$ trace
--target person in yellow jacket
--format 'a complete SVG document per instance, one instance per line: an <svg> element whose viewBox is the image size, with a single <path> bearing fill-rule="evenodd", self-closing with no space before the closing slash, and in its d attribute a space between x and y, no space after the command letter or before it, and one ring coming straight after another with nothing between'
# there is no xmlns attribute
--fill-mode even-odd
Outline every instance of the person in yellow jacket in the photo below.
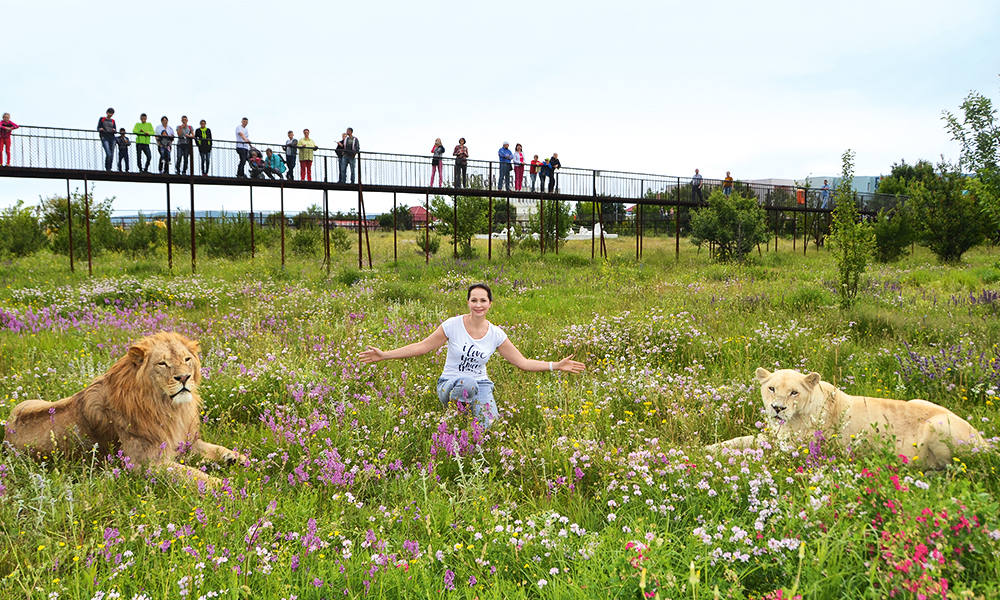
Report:
<svg viewBox="0 0 1000 600"><path fill-rule="evenodd" d="M303 129L303 138L298 141L300 172L300 180L305 181L312 181L311 172L311 168L314 156L314 151L317 147L314 141L309 136L310 132L309 129Z"/></svg>
<svg viewBox="0 0 1000 600"><path fill-rule="evenodd" d="M147 115L143 112L140 116L140 122L135 124L132 132L136 134L135 143L137 158L136 162L140 172L147 173L151 159L150 144L150 136L155 134L152 124L147 122ZM145 166L142 165L142 155L144 154L146 158Z"/></svg>

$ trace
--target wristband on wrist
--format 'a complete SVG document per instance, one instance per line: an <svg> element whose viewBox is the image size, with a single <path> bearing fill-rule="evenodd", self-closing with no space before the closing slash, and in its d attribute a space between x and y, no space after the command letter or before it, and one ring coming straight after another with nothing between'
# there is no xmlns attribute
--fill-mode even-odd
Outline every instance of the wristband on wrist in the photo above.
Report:
<svg viewBox="0 0 1000 600"><path fill-rule="evenodd" d="M551 360L549 363L549 369L551 373L553 370L553 363Z"/></svg>

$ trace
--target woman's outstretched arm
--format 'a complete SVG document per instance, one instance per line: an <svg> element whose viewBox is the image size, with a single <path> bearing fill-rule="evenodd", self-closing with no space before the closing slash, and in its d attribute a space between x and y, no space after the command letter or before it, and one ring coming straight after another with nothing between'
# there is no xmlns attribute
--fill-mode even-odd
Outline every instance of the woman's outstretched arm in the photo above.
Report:
<svg viewBox="0 0 1000 600"><path fill-rule="evenodd" d="M420 356L439 348L447 342L447 337L444 332L442 326L439 325L434 332L425 339L394 350L384 351L372 346L368 346L366 351L361 352L359 355L363 362L367 364L375 363L383 360L398 359Z"/></svg>
<svg viewBox="0 0 1000 600"><path fill-rule="evenodd" d="M542 361L525 358L508 337L498 348L497 352L506 360L521 370L538 372L541 371L560 371L574 373L582 373L586 368L584 363L572 360L572 354L558 361Z"/></svg>

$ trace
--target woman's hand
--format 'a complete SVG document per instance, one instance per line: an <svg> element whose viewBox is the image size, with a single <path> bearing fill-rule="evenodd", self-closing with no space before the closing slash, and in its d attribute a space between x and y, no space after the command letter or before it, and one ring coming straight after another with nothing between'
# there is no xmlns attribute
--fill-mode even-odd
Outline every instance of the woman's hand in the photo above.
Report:
<svg viewBox="0 0 1000 600"><path fill-rule="evenodd" d="M573 355L569 355L563 359L553 364L553 370L574 373L582 373L586 368L584 363L572 360Z"/></svg>
<svg viewBox="0 0 1000 600"><path fill-rule="evenodd" d="M384 353L379 349L372 346L368 346L366 351L361 352L359 356L364 364L373 364L380 361L385 360Z"/></svg>

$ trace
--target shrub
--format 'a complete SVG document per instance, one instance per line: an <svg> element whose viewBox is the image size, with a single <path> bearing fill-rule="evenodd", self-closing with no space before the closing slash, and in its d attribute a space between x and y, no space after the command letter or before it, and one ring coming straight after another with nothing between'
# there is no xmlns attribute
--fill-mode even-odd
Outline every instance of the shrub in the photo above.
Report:
<svg viewBox="0 0 1000 600"><path fill-rule="evenodd" d="M984 242L992 220L986 217L981 209L975 190L968 189L966 178L958 169L953 169L945 162L938 165L940 173L934 178L916 183L912 186L911 197L918 226L920 242L931 250L941 262L948 263L958 262L966 251Z"/></svg>
<svg viewBox="0 0 1000 600"><path fill-rule="evenodd" d="M709 242L713 258L720 262L743 262L755 246L766 241L768 237L765 211L760 207L755 199L746 197L737 192L727 196L717 189L708 199L708 206L697 210L693 215L691 221L693 242L700 247L702 243Z"/></svg>
<svg viewBox="0 0 1000 600"><path fill-rule="evenodd" d="M885 263L894 262L908 254L908 248L916 239L916 230L912 211L908 205L901 204L889 210L881 209L876 217L873 226L875 238L875 258L878 262Z"/></svg>
<svg viewBox="0 0 1000 600"><path fill-rule="evenodd" d="M160 226L155 222L147 221L140 212L136 221L125 234L122 244L122 250L127 252L133 257L147 257L154 253L160 244L161 236ZM165 239L165 230L162 235Z"/></svg>
<svg viewBox="0 0 1000 600"><path fill-rule="evenodd" d="M32 214L32 207L23 207L23 201L18 200L16 204L3 210L0 214L0 255L12 255L16 257L27 256L36 252L45 246L48 242L38 218Z"/></svg>
<svg viewBox="0 0 1000 600"><path fill-rule="evenodd" d="M335 227L330 230L330 240L331 248L339 252L344 252L350 250L351 246L350 236L346 229Z"/></svg>
<svg viewBox="0 0 1000 600"><path fill-rule="evenodd" d="M91 195L88 199L90 219L90 239L91 253L96 255L108 250L119 250L123 247L125 235L124 230L115 228L111 220L112 205L115 197L96 202ZM57 195L42 200L42 225L50 232L53 249L60 254L69 255L69 218L66 199ZM71 195L73 238L73 250L75 258L82 259L87 257L86 208L83 196L77 192Z"/></svg>
<svg viewBox="0 0 1000 600"><path fill-rule="evenodd" d="M293 254L300 256L314 256L319 253L322 246L322 230L312 227L298 230L290 240L290 247Z"/></svg>
<svg viewBox="0 0 1000 600"><path fill-rule="evenodd" d="M241 212L231 216L224 213L220 216L197 224L196 233L196 239L200 250L204 250L210 257L232 258L251 256L251 224L247 214ZM253 235L253 245L257 248L269 247L273 244L278 235L277 231L273 228L264 228L255 223Z"/></svg>
<svg viewBox="0 0 1000 600"><path fill-rule="evenodd" d="M420 254L425 254L429 252L431 254L436 254L440 248L441 238L437 234L431 235L428 243L425 233L417 231L416 242Z"/></svg>
<svg viewBox="0 0 1000 600"><path fill-rule="evenodd" d="M473 255L471 244L475 234L486 233L488 226L488 202L486 198L467 196L459 196L455 198L455 204L451 205L442 196L435 196L431 202L431 209L434 219L438 220L441 233L452 236L453 240L457 239L460 256L468 258Z"/></svg>

